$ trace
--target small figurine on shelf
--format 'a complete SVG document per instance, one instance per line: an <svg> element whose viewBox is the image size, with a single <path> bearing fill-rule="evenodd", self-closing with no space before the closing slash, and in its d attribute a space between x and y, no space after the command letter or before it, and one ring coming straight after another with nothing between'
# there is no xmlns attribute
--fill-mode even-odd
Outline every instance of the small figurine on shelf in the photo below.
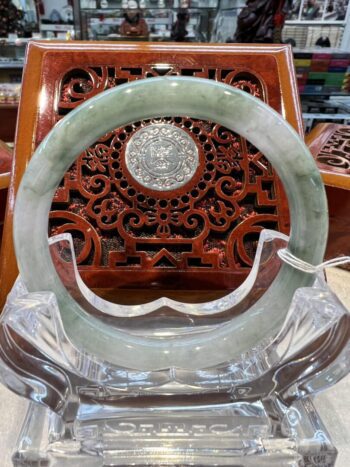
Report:
<svg viewBox="0 0 350 467"><path fill-rule="evenodd" d="M127 8L124 14L124 19L120 27L119 33L123 36L129 36L140 37L142 36L147 37L149 32L148 31L148 27L146 22L142 16L142 12L136 0L129 0L128 3Z"/></svg>
<svg viewBox="0 0 350 467"><path fill-rule="evenodd" d="M317 0L308 0L308 1L304 7L304 19L309 20L313 20L317 18L319 16L320 8L316 1Z"/></svg>
<svg viewBox="0 0 350 467"><path fill-rule="evenodd" d="M281 34L286 16L292 5L292 0L247 0L245 6L238 15L237 26L233 42L250 43L271 43L273 42L278 43L282 42Z"/></svg>
<svg viewBox="0 0 350 467"><path fill-rule="evenodd" d="M329 37L327 36L320 36L317 40L315 44L315 46L322 47L331 47L331 43Z"/></svg>
<svg viewBox="0 0 350 467"><path fill-rule="evenodd" d="M23 31L23 26L22 21L24 16L23 12L14 5L12 1L6 0L0 0L0 37L6 37L10 33L15 34L22 35Z"/></svg>
<svg viewBox="0 0 350 467"><path fill-rule="evenodd" d="M345 20L346 16L346 5L343 1L339 1L336 5L336 17L335 19L339 21L340 19L341 21Z"/></svg>
<svg viewBox="0 0 350 467"><path fill-rule="evenodd" d="M171 38L172 40L177 42L181 42L185 41L188 34L186 27L189 21L190 17L188 10L184 9L186 10L180 10L177 14L177 19L175 23L173 24L171 32Z"/></svg>

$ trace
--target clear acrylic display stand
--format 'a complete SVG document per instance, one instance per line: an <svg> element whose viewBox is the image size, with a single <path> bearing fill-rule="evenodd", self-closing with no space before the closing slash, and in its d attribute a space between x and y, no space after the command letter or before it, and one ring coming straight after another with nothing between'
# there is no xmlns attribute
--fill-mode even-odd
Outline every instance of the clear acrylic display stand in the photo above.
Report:
<svg viewBox="0 0 350 467"><path fill-rule="evenodd" d="M85 466L173 465L178 466L334 466L336 451L311 402L312 395L334 384L349 372L350 316L324 282L322 267L311 266L322 261L326 245L328 220L326 196L320 174L310 153L295 131L273 110L261 101L231 86L202 78L167 76L136 81L115 87L87 100L57 123L36 150L23 176L16 197L13 231L17 262L21 273L9 297L0 321L0 373L3 384L31 401L13 458L16 465ZM106 133L132 122L162 117L183 115L215 122L244 137L264 154L276 171L287 194L291 225L290 238L269 230L261 234L253 267L246 281L236 290L224 297L207 303L188 304L164 298L146 304L129 306L110 303L97 296L84 285L77 271L71 237L62 235L47 241L47 222L53 195L64 174L80 153ZM186 186L189 162L196 164L194 153L176 145L176 138L165 142L172 147L173 161L178 161L175 177L170 169L162 189ZM140 162L138 151L132 151L130 175L147 190L152 179L156 185L165 173L157 170L148 180L136 163Z"/></svg>
<svg viewBox="0 0 350 467"><path fill-rule="evenodd" d="M350 315L328 287L321 267L317 269L290 256L286 250L288 238L276 232L266 230L261 233L253 268L246 281L235 291L223 298L206 304L185 304L165 298L137 307L113 304L105 301L88 289L79 277L70 235L60 235L50 239L50 251L60 278L75 300L85 308L87 313L136 338L157 334L160 339L167 339L173 335L189 335L220 328L256 303L273 281L285 261L297 268L314 275L313 286L297 289L280 332L255 343L250 351L214 367L191 369L173 367L151 371L142 371L119 366L100 359L73 344L67 335L54 294L47 291L28 293L19 276L8 298L0 323L0 374L2 383L14 392L31 400L13 457L14 466L128 466L132 465L221 466L333 466L336 458L336 450L312 403L312 396L336 383L349 372L350 342Z"/></svg>

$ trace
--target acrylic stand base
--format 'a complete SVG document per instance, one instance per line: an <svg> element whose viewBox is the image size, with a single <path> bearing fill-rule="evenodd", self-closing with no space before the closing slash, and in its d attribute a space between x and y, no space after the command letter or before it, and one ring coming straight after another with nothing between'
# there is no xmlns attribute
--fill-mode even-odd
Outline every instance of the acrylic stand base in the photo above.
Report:
<svg viewBox="0 0 350 467"><path fill-rule="evenodd" d="M14 392L31 400L13 457L14 466L46 467L153 466L328 467L334 466L337 453L312 403L312 396L332 386L349 373L350 349L350 315L329 288L321 272L315 276L312 286L297 288L281 329L258 342L248 351L212 366L189 369L175 366L149 370L135 366L130 368L103 360L79 347L68 337L55 295L49 292L29 292L20 278L16 281L0 319L0 381ZM278 271L280 260L277 252L286 245L286 237L265 230L261 236L253 269L246 283L223 302L235 307L254 296L271 282L271 273ZM64 280L72 281L67 286L72 293L96 307L106 306L108 310L105 319L112 319L124 325L123 309L116 305L101 302L81 286L73 254L67 254L68 260L57 264ZM208 306L193 314L187 304L180 307L182 321L185 317L191 325L182 330L188 333L207 325L207 319L215 310L214 325L220 325L232 316L221 313L221 304L213 301L214 310ZM167 314L157 318L155 329L170 332L175 324L183 323L169 308ZM147 334L152 327L152 314L147 312L131 321L138 324L137 331ZM71 251L69 240L60 237L53 245L52 253L61 258Z"/></svg>
<svg viewBox="0 0 350 467"><path fill-rule="evenodd" d="M330 467L335 465L337 452L310 399L306 398L296 402L286 410L277 404L269 402L219 404L196 408L181 406L150 408L138 408L116 410L113 417L87 420L80 420L78 415L74 422L64 423L56 414L34 403L30 403L13 460L14 466L81 466L88 467L144 465L167 466L229 466L240 467L257 466L262 467L305 466Z"/></svg>

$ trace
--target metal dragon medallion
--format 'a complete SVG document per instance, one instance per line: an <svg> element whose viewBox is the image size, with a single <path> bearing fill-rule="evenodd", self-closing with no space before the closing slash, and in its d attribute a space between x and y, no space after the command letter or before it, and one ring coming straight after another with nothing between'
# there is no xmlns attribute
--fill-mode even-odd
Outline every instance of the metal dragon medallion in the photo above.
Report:
<svg viewBox="0 0 350 467"><path fill-rule="evenodd" d="M180 128L169 124L152 124L138 130L130 139L127 145L125 155L126 166L133 177L138 183L147 188L159 191L168 191L177 189L189 182L195 173L199 164L199 158L197 146L194 141L188 133Z"/></svg>

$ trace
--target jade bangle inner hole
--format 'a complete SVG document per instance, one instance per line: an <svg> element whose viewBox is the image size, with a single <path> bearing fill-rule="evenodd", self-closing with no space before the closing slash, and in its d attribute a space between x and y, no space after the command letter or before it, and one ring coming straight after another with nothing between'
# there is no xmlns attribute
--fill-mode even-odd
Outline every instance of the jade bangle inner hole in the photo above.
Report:
<svg viewBox="0 0 350 467"><path fill-rule="evenodd" d="M205 280L205 284L194 289L191 284L191 275L187 273L187 277L186 286L178 288L176 282L168 281L168 284L163 284L159 286L159 282L155 284L153 279L149 280L146 284L139 288L129 288L123 284L121 286L116 280L111 287L106 288L94 287L90 293L86 291L86 287L81 282L82 278L80 277L79 281L85 292L85 295L89 295L93 301L99 301L98 298L120 305L130 306L130 315L134 315L132 309L134 306L141 305L166 298L178 302L192 304L211 302L215 300L220 300L241 285L245 278L244 268L242 266L236 270L237 274L241 279L239 283L237 278L231 288L223 289L211 287L206 275L212 273L209 267L201 270L198 267L196 273L201 271ZM128 146L128 141L134 137L129 135L125 140L123 145L118 144L114 149L112 143L114 139L113 135L109 140L102 139L103 144L98 140L90 148L97 147L102 155L103 150L107 155L101 170L82 169L83 163L75 164L74 168L69 169L74 173L76 170L80 170L82 174L89 175L92 180L90 185L84 184L84 191L89 191L96 196L100 192L104 192L108 183L117 185L115 197L118 201L123 200L126 184L125 176L121 181L118 177L122 175L120 168L122 166L131 179L130 174L125 166L126 151L125 150ZM198 182L198 178L187 183L189 194L193 192L196 196L191 206L186 206L174 209L172 204L174 201L181 204L181 198L177 190L171 190L167 192L167 200L161 194L157 199L157 191L150 194L149 190L145 190L137 184L131 185L127 185L129 190L138 195L135 199L139 199L143 202L136 202L136 208L144 213L153 214L159 214L165 205L170 207L172 212L182 212L192 209L197 209L197 204L205 202L210 190L208 185L201 191L198 187L199 183L203 188L203 176L206 170L206 164L210 164L214 167L213 154L209 153L209 159L203 150L200 154L202 162L199 172L201 177ZM50 220L49 232L56 234L66 232L71 232L73 239L75 258L79 257L79 253L83 250L90 239L87 232L93 230L97 242L101 241L109 231L109 226L107 221L105 225L106 231L102 231L101 235L97 234L97 230L101 227L101 219L97 217L97 212L90 215L86 221L86 225L83 229L79 224L79 218L76 222L77 228L75 231L74 220L70 219L65 219L65 214L63 211L62 218L56 216ZM254 226L254 231L245 233L240 240L244 249L248 247L249 251L245 250L245 254L249 259L249 263L245 265L245 271L253 264L255 253L251 255L252 245L257 245L260 233L259 231L264 225L270 228L276 224L277 228L277 222L272 223L263 221ZM220 242L225 244L230 236L240 224L240 220L239 210L247 206L247 202L244 198L242 202L238 202L231 214L232 220L226 229L224 234L219 237L224 239ZM147 255L148 253L147 248L151 248L153 255L159 253L163 249L167 249L167 246L174 247L171 243L171 239L162 239L158 237L158 244L147 243L147 239L143 240L144 246L142 252ZM169 125L171 117L162 119L153 119L152 123L147 123L143 127L140 123L127 125L128 129L135 127L137 136L139 127L143 129L151 128L158 125ZM251 303L255 302L263 293L268 287L275 277L279 268L275 266L271 271L269 283L264 282L264 287L260 287L254 294L255 299ZM75 193L74 202L74 207L79 203L79 208L86 211L86 207L91 200L84 198L82 193ZM226 267L218 271L219 274L232 274L232 268ZM104 196L98 198L96 204L100 205L104 202L112 189ZM144 270L135 266L134 273L142 275ZM235 197L239 197L239 192L245 189L246 179L240 190L235 192ZM174 117L172 121L185 121L185 117ZM70 286L63 275L61 279L69 290ZM110 222L123 212L122 208L115 215ZM57 202L52 205L51 211L57 210ZM117 170L109 170L117 161ZM79 263L84 269L84 264L88 264L86 259ZM241 169L240 179L246 176L243 169ZM66 175L62 180L59 186L65 186L65 181ZM231 132L226 128L221 127L223 133ZM145 199L152 203L152 207L144 203ZM124 210L134 206L131 204L124 206ZM85 159L89 152L84 150L83 156ZM190 136L195 141L198 135L194 134ZM153 231L152 238L157 238L157 234ZM229 247L225 247L228 251L222 250L227 256ZM116 226L114 229L117 235L119 230ZM193 239L194 241L203 231L199 231L198 235ZM209 211L204 213L205 216L210 216ZM168 271L174 272L174 268L168 268ZM259 206L256 206L257 213L259 216ZM176 227L170 225L171 228L176 232ZM94 249L93 243L91 243L90 250ZM275 209L278 214L279 210L277 205ZM114 133L118 134L120 130L115 130ZM204 241L203 241L202 249L204 253ZM234 177L231 173L230 176L236 182ZM96 296L92 299L91 292ZM220 171L215 171L219 173L218 177L220 180ZM247 140L247 145L251 147L250 143ZM161 268L157 271L164 273ZM114 178L117 171L118 178ZM178 249L181 253L181 244ZM275 189L276 179L273 184ZM143 229L148 229L146 224ZM172 124L176 130L178 127ZM148 152L147 156L153 156ZM62 219L66 221L62 225ZM209 235L214 234L210 230ZM178 275L183 272L177 271ZM119 185L124 182L123 187ZM196 140L198 145L200 140ZM74 215L80 217L78 213ZM231 225L235 222L237 225ZM245 241L248 236L249 240ZM220 197L216 198L220 201Z"/></svg>

